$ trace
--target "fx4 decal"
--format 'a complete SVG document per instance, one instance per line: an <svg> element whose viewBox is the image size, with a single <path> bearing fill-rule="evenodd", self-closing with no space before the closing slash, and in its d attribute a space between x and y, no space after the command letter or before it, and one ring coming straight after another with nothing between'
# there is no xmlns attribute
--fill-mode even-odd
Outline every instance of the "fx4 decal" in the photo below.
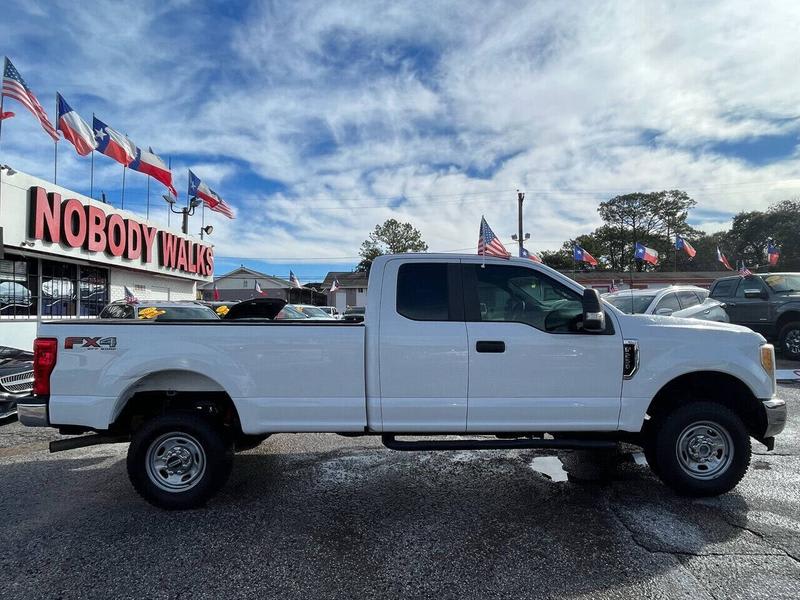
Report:
<svg viewBox="0 0 800 600"><path fill-rule="evenodd" d="M117 345L117 341L116 337L66 337L64 344L64 348L68 350L70 349L111 350L115 350Z"/></svg>

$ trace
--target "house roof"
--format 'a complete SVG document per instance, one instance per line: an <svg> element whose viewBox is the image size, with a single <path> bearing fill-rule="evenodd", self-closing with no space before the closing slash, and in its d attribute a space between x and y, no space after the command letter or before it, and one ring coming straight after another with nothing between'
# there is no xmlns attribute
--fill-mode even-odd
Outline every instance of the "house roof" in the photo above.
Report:
<svg viewBox="0 0 800 600"><path fill-rule="evenodd" d="M368 281L368 273L362 272L329 272L322 283L322 289L329 289L335 278L338 282L340 288L366 288Z"/></svg>
<svg viewBox="0 0 800 600"><path fill-rule="evenodd" d="M288 280L263 273L257 271L241 265L241 266L227 273L215 278L212 282L206 282L198 285L198 289L208 289L213 288L214 283L223 279L231 277L235 277L245 275L257 279L271 280L278 283L282 287L290 288L292 286Z"/></svg>

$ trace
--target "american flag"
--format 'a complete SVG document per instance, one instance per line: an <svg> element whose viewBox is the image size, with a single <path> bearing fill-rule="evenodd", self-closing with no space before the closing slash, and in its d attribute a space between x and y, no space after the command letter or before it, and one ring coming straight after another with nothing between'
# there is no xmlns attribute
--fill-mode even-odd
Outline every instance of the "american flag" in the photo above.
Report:
<svg viewBox="0 0 800 600"><path fill-rule="evenodd" d="M5 56L5 61L2 91L2 96L12 98L24 105L28 110L36 116L45 132L55 141L59 141L59 136L33 92L29 89L21 76L9 59Z"/></svg>
<svg viewBox="0 0 800 600"><path fill-rule="evenodd" d="M502 243L495 235L484 218L482 216L478 245L478 254L483 256L488 255L507 259L511 256Z"/></svg>
<svg viewBox="0 0 800 600"><path fill-rule="evenodd" d="M753 275L751 271L746 267L744 261L742 261L739 269L738 272L741 277L748 277Z"/></svg>
<svg viewBox="0 0 800 600"><path fill-rule="evenodd" d="M138 303L138 299L135 295L133 291L126 286L124 287L125 302L129 304L134 304Z"/></svg>
<svg viewBox="0 0 800 600"><path fill-rule="evenodd" d="M299 281L299 280L295 274L290 269L290 278L289 276L290 285L294 288L301 288L302 286Z"/></svg>

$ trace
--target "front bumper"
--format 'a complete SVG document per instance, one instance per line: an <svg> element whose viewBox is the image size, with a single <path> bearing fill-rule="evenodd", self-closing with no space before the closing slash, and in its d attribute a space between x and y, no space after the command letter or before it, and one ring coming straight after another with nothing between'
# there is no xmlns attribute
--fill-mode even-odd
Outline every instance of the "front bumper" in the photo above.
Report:
<svg viewBox="0 0 800 600"><path fill-rule="evenodd" d="M33 427L46 427L50 426L49 419L48 402L48 398L38 397L30 395L19 399L17 405L18 418L19 422L26 426Z"/></svg>
<svg viewBox="0 0 800 600"><path fill-rule="evenodd" d="M766 418L766 429L763 435L764 438L771 438L782 432L785 426L787 418L787 408L785 400L777 398L770 398L772 399L762 401Z"/></svg>

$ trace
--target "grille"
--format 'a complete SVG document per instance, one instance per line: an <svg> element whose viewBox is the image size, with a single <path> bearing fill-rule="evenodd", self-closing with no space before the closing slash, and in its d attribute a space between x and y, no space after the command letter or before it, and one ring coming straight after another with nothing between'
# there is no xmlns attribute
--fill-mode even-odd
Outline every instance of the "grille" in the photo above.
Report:
<svg viewBox="0 0 800 600"><path fill-rule="evenodd" d="M0 377L0 386L9 392L14 393L32 392L34 379L33 370Z"/></svg>

